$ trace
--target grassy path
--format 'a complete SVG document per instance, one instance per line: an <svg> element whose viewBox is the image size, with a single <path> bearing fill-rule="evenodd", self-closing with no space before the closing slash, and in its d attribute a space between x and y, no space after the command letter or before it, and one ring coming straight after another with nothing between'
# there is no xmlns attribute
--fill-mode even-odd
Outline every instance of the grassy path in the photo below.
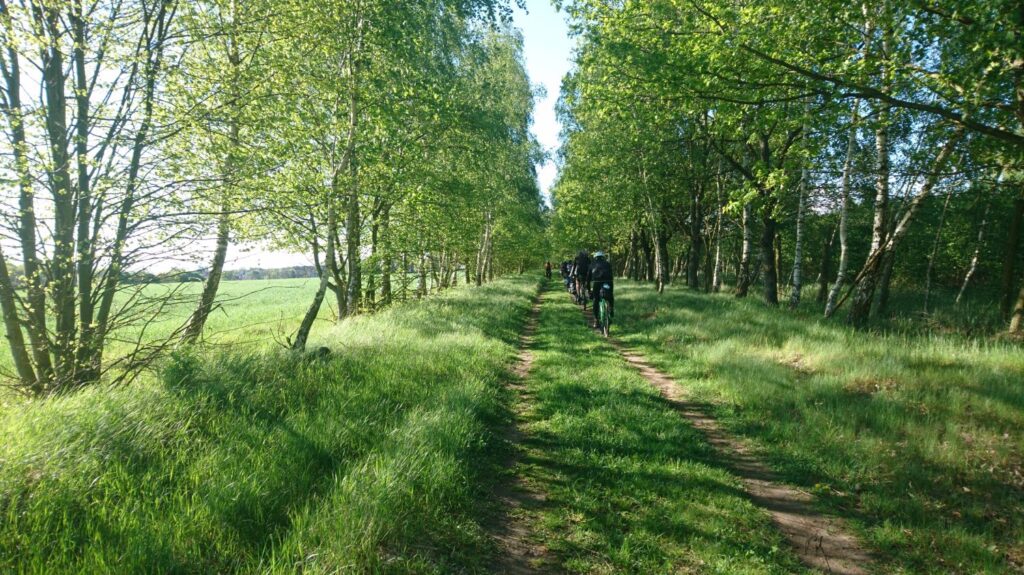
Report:
<svg viewBox="0 0 1024 575"><path fill-rule="evenodd" d="M543 540L559 561L562 570L575 573L807 573L773 525L769 514L750 502L740 481L717 461L712 446L607 343L585 328L578 309L559 291L544 292L538 326L532 342L532 367L524 385L528 402L520 415L524 454L518 467L525 483L545 496L530 513L536 540Z"/></svg>
<svg viewBox="0 0 1024 575"><path fill-rule="evenodd" d="M1024 386L1024 357L1018 344L938 334L860 332L820 318L817 309L788 312L768 308L755 299L739 300L727 294L709 295L673 286L660 295L649 285L624 282L617 286L618 324L614 334L685 389L689 400L705 405L723 429L739 438L788 483L813 494L826 513L842 517L872 551L881 573L1024 573Z"/></svg>
<svg viewBox="0 0 1024 575"><path fill-rule="evenodd" d="M813 495L783 483L777 475L741 441L725 432L705 406L691 401L683 389L666 375L653 367L639 354L622 346L618 341L613 339L612 344L633 367L672 404L682 416L704 435L705 439L715 448L718 457L729 466L730 470L740 477L747 493L756 504L769 512L775 525L805 564L827 573L839 575L865 575L874 561L841 519L821 514L815 508Z"/></svg>
<svg viewBox="0 0 1024 575"><path fill-rule="evenodd" d="M511 480L499 484L495 491L496 500L501 503L504 513L489 525L489 530L497 542L500 553L492 572L511 575L552 572L552 560L545 547L535 539L530 525L535 519L535 510L545 502L545 494L528 484L518 470L523 455L519 447L525 440L519 421L530 398L523 383L531 372L534 356L532 351L533 339L538 324L541 302L538 296L534 301L520 338L518 357L512 371L514 378L509 386L513 395L511 403L513 420L501 430L501 435L510 448L504 467L512 473Z"/></svg>

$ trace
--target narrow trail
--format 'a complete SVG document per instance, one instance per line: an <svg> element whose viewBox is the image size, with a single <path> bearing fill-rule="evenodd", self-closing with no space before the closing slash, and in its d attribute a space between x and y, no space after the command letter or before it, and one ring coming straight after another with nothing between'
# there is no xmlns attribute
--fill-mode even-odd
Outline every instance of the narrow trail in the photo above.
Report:
<svg viewBox="0 0 1024 575"><path fill-rule="evenodd" d="M814 496L786 484L741 441L725 432L705 406L689 400L683 388L666 375L649 364L641 354L627 348L613 336L608 338L609 343L685 418L698 430L702 432L708 442L731 471L741 479L746 492L753 502L768 511L774 524L794 549L800 560L810 567L828 573L839 575L867 575L873 568L874 560L839 518L823 515L813 507ZM588 309L584 314L590 326L593 320L592 311Z"/></svg>
<svg viewBox="0 0 1024 575"><path fill-rule="evenodd" d="M530 373L534 359L531 348L539 320L544 286L534 298L530 313L520 337L518 358L512 370L515 379L509 386L515 394L513 413L517 421L503 431L503 438L515 447L505 467L515 472L511 481L501 486L495 493L506 513L492 526L491 532L501 551L492 570L495 573L516 575L557 573L552 567L554 563L546 547L533 540L528 511L541 505L547 500L544 494L531 488L516 469L520 462L521 452L518 446L523 442L524 437L518 423L526 407L528 392L522 383Z"/></svg>

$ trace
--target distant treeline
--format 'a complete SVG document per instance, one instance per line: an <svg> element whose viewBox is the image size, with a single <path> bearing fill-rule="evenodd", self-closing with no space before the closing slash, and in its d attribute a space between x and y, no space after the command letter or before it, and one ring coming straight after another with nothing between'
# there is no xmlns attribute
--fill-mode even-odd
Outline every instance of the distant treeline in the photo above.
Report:
<svg viewBox="0 0 1024 575"><path fill-rule="evenodd" d="M257 268L245 268L237 270L225 270L221 279L228 281L251 280L270 280L304 278L317 278L318 274L314 266L292 266L290 267L269 269ZM150 272L122 272L120 282L127 285L139 285L157 283L175 283L202 282L206 281L209 275L209 269L189 270L173 269L156 275ZM11 279L16 289L24 289L23 277L18 268L14 267L15 274ZM43 284L47 283L44 275Z"/></svg>
<svg viewBox="0 0 1024 575"><path fill-rule="evenodd" d="M224 270L222 279L226 281L253 280L270 280L304 278L317 278L318 274L315 267L306 265L272 269L254 268L245 268L237 270ZM161 274L154 274L147 272L126 275L124 279L129 283L163 283L204 282L208 277L209 269L193 270L174 269Z"/></svg>

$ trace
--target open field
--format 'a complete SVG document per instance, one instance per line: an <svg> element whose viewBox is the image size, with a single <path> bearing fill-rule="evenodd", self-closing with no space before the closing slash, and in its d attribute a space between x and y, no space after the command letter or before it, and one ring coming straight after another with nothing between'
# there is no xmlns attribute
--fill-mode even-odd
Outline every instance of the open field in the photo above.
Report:
<svg viewBox="0 0 1024 575"><path fill-rule="evenodd" d="M315 278L299 279L225 281L221 283L216 307L206 323L204 341L207 346L227 348L237 344L247 348L264 349L283 347L288 337L294 334L313 297L319 280ZM162 307L158 317L143 328L141 324L120 329L113 333L106 356L114 359L133 349L137 340L148 343L164 339L184 325L195 308L203 285L198 282L179 284L152 284L141 289L143 297L155 300L166 298L171 302ZM331 293L325 299L312 333L314 340L322 331L330 328L337 313ZM6 340L0 337L0 373L11 374L13 370ZM19 400L11 391L0 389L0 401L12 402ZM415 278L410 274L407 298L414 299ZM122 302L132 290L128 290L122 296ZM396 292L396 300L401 298Z"/></svg>

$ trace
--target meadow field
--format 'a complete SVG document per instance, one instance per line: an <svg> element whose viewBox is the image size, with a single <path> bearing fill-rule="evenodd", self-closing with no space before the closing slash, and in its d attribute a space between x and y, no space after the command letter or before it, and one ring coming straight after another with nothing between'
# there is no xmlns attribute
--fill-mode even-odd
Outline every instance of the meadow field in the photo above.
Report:
<svg viewBox="0 0 1024 575"><path fill-rule="evenodd" d="M158 376L146 375L133 385L110 389L101 384L68 396L30 401L0 413L0 566L2 572L337 572L443 573L482 569L494 547L481 526L502 443L494 441L494 431L507 417L502 385L537 278L520 276L479 289L462 289L335 325L323 321L312 343L334 350L328 357L292 353L266 343L275 326L300 309L305 298L287 297L309 287L301 282L276 282L257 296L266 304L257 309L253 301L226 310L265 335L238 329L229 332L234 345L182 350L162 365ZM231 293L248 293L253 282L230 285Z"/></svg>

